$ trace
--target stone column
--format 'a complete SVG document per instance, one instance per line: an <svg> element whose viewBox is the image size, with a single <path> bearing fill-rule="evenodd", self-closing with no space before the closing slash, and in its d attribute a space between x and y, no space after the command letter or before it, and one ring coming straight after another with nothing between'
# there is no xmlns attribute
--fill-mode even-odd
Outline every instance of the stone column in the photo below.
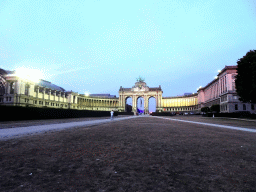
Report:
<svg viewBox="0 0 256 192"><path fill-rule="evenodd" d="M44 100L45 98L45 88L43 88L42 94L44 95L42 96ZM26 85L25 84L25 86L26 86Z"/></svg>
<svg viewBox="0 0 256 192"><path fill-rule="evenodd" d="M148 97L146 94L144 97L144 111L146 115L148 112Z"/></svg>
<svg viewBox="0 0 256 192"><path fill-rule="evenodd" d="M56 101L56 90L54 90L53 95L54 97L54 101Z"/></svg>
<svg viewBox="0 0 256 192"><path fill-rule="evenodd" d="M136 112L137 106L137 100L136 95L133 95L133 110L136 114L137 110Z"/></svg>
<svg viewBox="0 0 256 192"><path fill-rule="evenodd" d="M51 98L51 90L49 90L49 101Z"/></svg>

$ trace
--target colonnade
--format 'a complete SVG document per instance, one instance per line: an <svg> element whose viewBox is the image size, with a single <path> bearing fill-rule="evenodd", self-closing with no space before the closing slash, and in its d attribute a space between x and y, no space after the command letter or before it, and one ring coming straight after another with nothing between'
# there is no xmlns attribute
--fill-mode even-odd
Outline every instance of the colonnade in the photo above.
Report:
<svg viewBox="0 0 256 192"><path fill-rule="evenodd" d="M82 97L78 97L78 100L77 105L78 109L87 109L98 108L98 110L108 110L110 108L117 108L118 106L118 98L114 99L108 98L96 98L90 97L92 98L85 97L87 98Z"/></svg>

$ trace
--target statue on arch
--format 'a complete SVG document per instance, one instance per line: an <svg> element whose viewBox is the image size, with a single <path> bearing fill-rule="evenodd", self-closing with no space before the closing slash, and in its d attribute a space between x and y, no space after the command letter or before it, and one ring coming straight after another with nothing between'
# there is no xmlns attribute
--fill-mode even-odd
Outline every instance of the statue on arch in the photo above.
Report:
<svg viewBox="0 0 256 192"><path fill-rule="evenodd" d="M137 77L136 80L138 82L145 82L145 78L142 78L140 75L138 79Z"/></svg>

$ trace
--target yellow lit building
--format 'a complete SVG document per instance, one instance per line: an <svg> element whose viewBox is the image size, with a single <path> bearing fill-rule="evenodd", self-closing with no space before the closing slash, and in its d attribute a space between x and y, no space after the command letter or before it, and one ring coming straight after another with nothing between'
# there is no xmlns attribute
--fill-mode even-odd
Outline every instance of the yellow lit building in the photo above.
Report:
<svg viewBox="0 0 256 192"><path fill-rule="evenodd" d="M67 91L61 87L44 80L40 80L36 82L18 77L13 71L7 71L0 69L0 104L4 105L17 106L42 107L61 108L68 109L89 110L112 111L110 110L118 111L118 99L114 96L108 94L98 95L88 95L80 94L71 91Z"/></svg>
<svg viewBox="0 0 256 192"><path fill-rule="evenodd" d="M164 97L163 96L161 106L162 104L163 111L178 112L187 112L196 111L198 107L197 106L198 103L197 98L197 94L191 94L189 95L180 96L174 97Z"/></svg>

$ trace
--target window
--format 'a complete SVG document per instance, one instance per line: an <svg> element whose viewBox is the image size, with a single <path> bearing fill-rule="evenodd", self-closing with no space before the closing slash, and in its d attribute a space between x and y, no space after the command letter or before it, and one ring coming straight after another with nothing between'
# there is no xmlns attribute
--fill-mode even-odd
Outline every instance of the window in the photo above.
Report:
<svg viewBox="0 0 256 192"><path fill-rule="evenodd" d="M251 104L251 109L254 110L255 110L254 104Z"/></svg>
<svg viewBox="0 0 256 192"><path fill-rule="evenodd" d="M235 91L236 89L235 82L232 82L232 90Z"/></svg>
<svg viewBox="0 0 256 192"><path fill-rule="evenodd" d="M14 90L15 84L16 83L12 82L10 84L10 94L14 94Z"/></svg>
<svg viewBox="0 0 256 192"><path fill-rule="evenodd" d="M238 110L238 104L235 104L235 110Z"/></svg>
<svg viewBox="0 0 256 192"><path fill-rule="evenodd" d="M246 106L247 105L243 104L243 110L246 110Z"/></svg>
<svg viewBox="0 0 256 192"><path fill-rule="evenodd" d="M29 93L29 85L27 83L25 86L25 95L28 95Z"/></svg>

